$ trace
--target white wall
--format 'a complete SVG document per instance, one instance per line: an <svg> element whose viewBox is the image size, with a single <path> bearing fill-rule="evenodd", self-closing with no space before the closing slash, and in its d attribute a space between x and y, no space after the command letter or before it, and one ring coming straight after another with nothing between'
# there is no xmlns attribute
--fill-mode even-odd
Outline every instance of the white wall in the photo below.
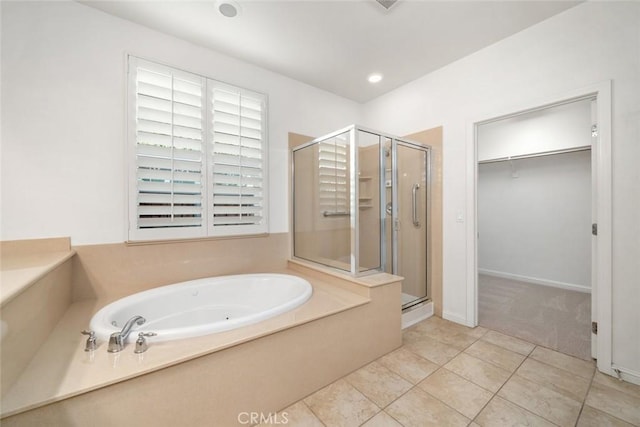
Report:
<svg viewBox="0 0 640 427"><path fill-rule="evenodd" d="M466 270L473 252L473 204L474 178L469 165L473 164L473 147L468 143L473 122L539 105L540 101L561 97L566 93L610 79L613 83L612 129L613 173L613 357L616 364L640 373L640 312L637 308L640 290L640 190L640 169L637 165L640 151L640 2L585 2L565 12L421 78L365 105L366 125L402 135L443 125L443 216L444 264L443 307L445 317L470 324L475 321L468 318L468 305L473 304L467 285L476 272Z"/></svg>
<svg viewBox="0 0 640 427"><path fill-rule="evenodd" d="M591 151L573 153L483 164L479 166L478 178L477 211L479 237L478 242L478 269L483 272L580 290L590 290L591 282Z"/></svg>
<svg viewBox="0 0 640 427"><path fill-rule="evenodd" d="M591 145L591 100L587 99L552 107L482 124L477 129L478 151L477 156L479 161L502 158L582 147Z"/></svg>
<svg viewBox="0 0 640 427"><path fill-rule="evenodd" d="M125 160L124 156L125 94L125 54L129 53L268 94L269 98L270 214L272 232L288 232L287 183L287 132L320 135L359 121L360 106L353 102L282 76L109 15L75 2L2 2L2 217L0 238L4 240L70 235L74 245L125 241Z"/></svg>

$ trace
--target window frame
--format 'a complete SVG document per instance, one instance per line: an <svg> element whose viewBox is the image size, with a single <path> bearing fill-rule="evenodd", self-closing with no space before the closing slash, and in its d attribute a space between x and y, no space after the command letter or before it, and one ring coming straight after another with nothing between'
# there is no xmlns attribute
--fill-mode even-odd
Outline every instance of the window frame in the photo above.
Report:
<svg viewBox="0 0 640 427"><path fill-rule="evenodd" d="M269 234L269 163L268 124L268 94L244 88L172 66L128 54L126 60L126 136L125 140L126 170L126 228L127 242L135 243L148 241L181 240L204 238L226 238ZM201 81L202 97L201 115L202 127L202 145L201 174L202 196L201 225L192 227L138 228L138 174L137 151L137 69L139 65L162 72L170 71L175 74L185 76L190 79L196 78ZM213 162L210 158L213 154L213 109L211 94L215 84L233 88L244 94L248 94L261 99L261 190L262 194L260 223L243 225L215 225L213 218Z"/></svg>

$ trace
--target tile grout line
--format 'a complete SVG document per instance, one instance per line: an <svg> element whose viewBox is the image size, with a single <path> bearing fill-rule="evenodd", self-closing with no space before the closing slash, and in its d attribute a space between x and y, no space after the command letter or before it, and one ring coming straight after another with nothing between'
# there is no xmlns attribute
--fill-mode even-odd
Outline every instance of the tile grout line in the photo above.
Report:
<svg viewBox="0 0 640 427"><path fill-rule="evenodd" d="M480 409L476 415L472 420L472 422L476 422L478 424L476 421L477 418L489 404L490 402L494 400L496 396L501 398L503 397L497 395L500 391L509 381L516 373L522 364L528 359L535 348L535 346L524 359L520 363L514 370L504 383L503 383L493 395L491 399ZM519 407L521 407L512 402L505 398L505 400ZM527 412L531 412L525 408L521 408ZM542 418L546 419L547 418L541 417ZM533 414L536 415L538 414ZM554 424L556 423L551 423Z"/></svg>
<svg viewBox="0 0 640 427"><path fill-rule="evenodd" d="M591 377L587 391L582 401L582 402L578 416L574 425L575 426L577 426L585 406L587 397L588 397L590 391L593 384L593 382L595 378L597 367L594 370L593 374Z"/></svg>
<svg viewBox="0 0 640 427"><path fill-rule="evenodd" d="M432 336L427 333L425 333L428 337L437 341L442 344L444 344L456 349L460 351L448 361L442 365L440 365L428 359L422 358L430 361L430 362L434 363L440 367L419 382L422 382L437 372L441 369L443 369L457 376L470 383L479 387L484 390L489 391L487 392L493 393L492 391L485 388L465 378L446 368L445 365L458 356L466 350L477 342L481 340L490 330L490 329L482 327L485 329L487 329L487 331L478 337L472 342L461 350L452 346L451 345L436 338ZM469 424L475 422L475 419L477 416L495 396L497 392L493 394L492 398L480 409L474 418L470 418L463 414L459 411L437 397L419 387L416 383L412 388L418 387L420 391L425 393L439 402L443 404L447 407L451 409L465 418L470 420ZM403 395L409 392L410 390L403 394ZM475 357L470 355L469 355L471 357ZM418 355L419 357L423 356ZM392 404L390 403L388 406Z"/></svg>
<svg viewBox="0 0 640 427"><path fill-rule="evenodd" d="M584 406L588 406L595 411L600 412L615 419L631 425L637 426L631 422L621 418L616 415L611 413L604 410L599 409L586 404L586 400L593 385L595 381L595 377L598 372L596 367L586 394L580 411L581 416ZM620 390L613 388L603 384L598 384L599 386L615 391L625 394L625 395L635 397L630 394ZM640 424L637 425L640 426Z"/></svg>
<svg viewBox="0 0 640 427"><path fill-rule="evenodd" d="M327 427L326 425L319 416L315 413L311 407L304 402L304 399L301 399L300 401L311 413L322 425L322 426Z"/></svg>

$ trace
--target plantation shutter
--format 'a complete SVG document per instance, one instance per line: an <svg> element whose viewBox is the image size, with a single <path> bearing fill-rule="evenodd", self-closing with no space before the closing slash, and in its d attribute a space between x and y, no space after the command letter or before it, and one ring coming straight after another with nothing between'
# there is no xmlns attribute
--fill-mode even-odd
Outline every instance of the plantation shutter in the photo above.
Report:
<svg viewBox="0 0 640 427"><path fill-rule="evenodd" d="M135 145L135 217L133 222L136 230L130 230L130 234L134 239L188 237L202 235L205 230L203 223L203 142L204 137L203 116L204 81L201 77L131 57L130 68L133 76L130 96L134 96L134 122L133 126Z"/></svg>
<svg viewBox="0 0 640 427"><path fill-rule="evenodd" d="M210 184L211 227L213 235L245 234L262 233L267 232L266 188L266 101L264 95L214 81L209 81L210 92L211 119Z"/></svg>
<svg viewBox="0 0 640 427"><path fill-rule="evenodd" d="M128 151L129 155L128 182L129 195L128 212L128 237L130 241L176 239L200 237L256 234L268 232L267 211L267 184L266 95L240 88L166 66L130 56L128 83Z"/></svg>
<svg viewBox="0 0 640 427"><path fill-rule="evenodd" d="M348 160L348 151L349 147L347 138L348 134L343 134L337 136L331 140L320 142L318 158L319 164L318 172L319 180L319 204L320 212L323 216L342 215L348 215L350 210L349 203Z"/></svg>

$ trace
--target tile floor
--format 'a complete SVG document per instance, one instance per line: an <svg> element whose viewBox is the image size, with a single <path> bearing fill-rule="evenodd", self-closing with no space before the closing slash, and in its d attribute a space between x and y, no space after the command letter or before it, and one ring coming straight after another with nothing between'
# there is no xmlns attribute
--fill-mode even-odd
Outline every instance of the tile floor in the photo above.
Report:
<svg viewBox="0 0 640 427"><path fill-rule="evenodd" d="M640 387L611 378L596 371L594 363L576 358L481 327L471 329L436 317L432 317L403 331L403 346L283 410L287 413L288 425L297 427L348 426L380 427L417 426L578 426L582 427L625 426L640 426Z"/></svg>

